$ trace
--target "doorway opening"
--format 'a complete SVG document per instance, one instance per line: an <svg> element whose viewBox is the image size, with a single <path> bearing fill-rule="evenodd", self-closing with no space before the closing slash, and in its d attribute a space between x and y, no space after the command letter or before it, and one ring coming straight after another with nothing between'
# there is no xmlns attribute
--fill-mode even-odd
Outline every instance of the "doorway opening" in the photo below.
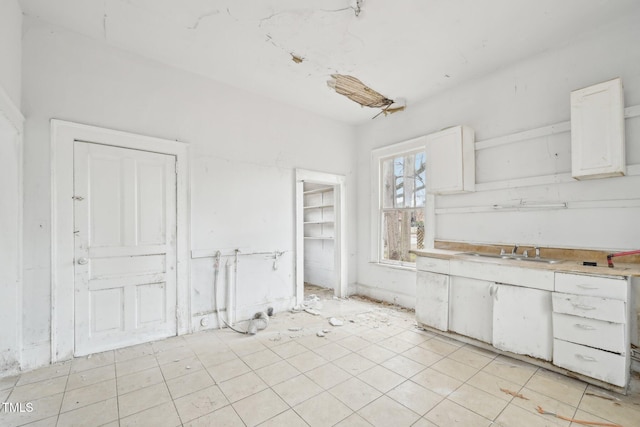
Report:
<svg viewBox="0 0 640 427"><path fill-rule="evenodd" d="M340 297L346 297L347 291L346 235L345 176L302 170L296 170L296 236L297 240L296 253L296 301L299 305L305 298L305 287L309 293L331 294Z"/></svg>

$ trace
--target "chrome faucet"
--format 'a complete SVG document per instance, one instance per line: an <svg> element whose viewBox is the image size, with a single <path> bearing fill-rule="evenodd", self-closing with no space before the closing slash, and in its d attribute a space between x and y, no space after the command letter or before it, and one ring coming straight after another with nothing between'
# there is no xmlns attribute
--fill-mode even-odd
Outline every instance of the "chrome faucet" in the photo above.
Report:
<svg viewBox="0 0 640 427"><path fill-rule="evenodd" d="M517 254L517 251L519 247L517 244L515 244L511 252L512 256L513 255Z"/></svg>

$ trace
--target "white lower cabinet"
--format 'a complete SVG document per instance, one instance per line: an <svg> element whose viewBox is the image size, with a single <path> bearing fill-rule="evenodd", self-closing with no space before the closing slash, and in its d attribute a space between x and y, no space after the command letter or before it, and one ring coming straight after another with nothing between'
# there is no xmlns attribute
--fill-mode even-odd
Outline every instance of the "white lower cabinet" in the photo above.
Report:
<svg viewBox="0 0 640 427"><path fill-rule="evenodd" d="M493 282L457 276L450 276L450 283L449 310L449 330L465 336L471 337L487 343L492 343L493 315L493 305L494 301L491 293Z"/></svg>
<svg viewBox="0 0 640 427"><path fill-rule="evenodd" d="M633 325L629 306L633 303L630 277L602 276L509 266L454 259L448 260L420 257L417 262L416 319L418 323L443 331L449 331L490 344L497 349L546 361L579 374L621 387L627 387L630 373L630 331Z"/></svg>
<svg viewBox="0 0 640 427"><path fill-rule="evenodd" d="M553 295L553 332L554 336L553 357L554 364L580 374L622 387L627 385L630 371L629 308L630 285L628 279L588 275L556 273L556 291Z"/></svg>
<svg viewBox="0 0 640 427"><path fill-rule="evenodd" d="M444 331L448 331L449 289L449 276L445 274L441 274L422 271L418 271L417 275L416 304L416 318L417 322Z"/></svg>
<svg viewBox="0 0 640 427"><path fill-rule="evenodd" d="M494 298L493 307L493 329L492 344L496 348L518 354L522 354L549 361L552 359L553 334L552 325L552 311L551 292L540 290L500 284L496 284L492 292Z"/></svg>

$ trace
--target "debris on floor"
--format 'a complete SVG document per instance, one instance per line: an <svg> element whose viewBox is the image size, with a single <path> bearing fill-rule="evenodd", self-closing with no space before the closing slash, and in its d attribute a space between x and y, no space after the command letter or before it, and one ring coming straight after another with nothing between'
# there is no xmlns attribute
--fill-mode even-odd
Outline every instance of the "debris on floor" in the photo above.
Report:
<svg viewBox="0 0 640 427"><path fill-rule="evenodd" d="M319 331L315 334L319 337L325 337L326 335L323 331Z"/></svg>
<svg viewBox="0 0 640 427"><path fill-rule="evenodd" d="M315 316L319 316L321 314L318 311L310 308L307 308L303 310L306 311L304 312L311 314Z"/></svg>
<svg viewBox="0 0 640 427"><path fill-rule="evenodd" d="M520 393L507 389L503 388L500 388L501 391L512 396L525 400L529 400L529 399Z"/></svg>
<svg viewBox="0 0 640 427"><path fill-rule="evenodd" d="M540 414L547 415L551 415L557 418L574 423L583 425L588 426L592 426L615 427L623 427L618 424L602 422L582 420L572 418L563 416L558 414L547 411L545 411L542 407L538 405L536 409Z"/></svg>
<svg viewBox="0 0 640 427"><path fill-rule="evenodd" d="M334 317L332 317L329 319L329 323L333 326L343 326L344 322L341 320Z"/></svg>

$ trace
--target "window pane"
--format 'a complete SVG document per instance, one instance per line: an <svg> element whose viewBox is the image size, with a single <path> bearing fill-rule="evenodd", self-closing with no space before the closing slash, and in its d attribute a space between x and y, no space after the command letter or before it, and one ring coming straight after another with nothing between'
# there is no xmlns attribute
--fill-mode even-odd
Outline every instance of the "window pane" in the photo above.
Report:
<svg viewBox="0 0 640 427"><path fill-rule="evenodd" d="M415 255L408 252L413 249L424 249L424 209L415 209L413 210L390 210L384 212L383 231L383 259L388 260L408 262L415 262Z"/></svg>
<svg viewBox="0 0 640 427"><path fill-rule="evenodd" d="M424 152L420 152L415 155L415 160L414 164L415 170L414 174L415 182L414 192L415 204L412 206L419 207L425 207L426 193L425 181L426 175L426 164L425 160L426 156Z"/></svg>
<svg viewBox="0 0 640 427"><path fill-rule="evenodd" d="M395 175L393 166L394 162L394 159L387 159L382 162L382 180L381 184L382 188L382 204L383 208L395 208Z"/></svg>
<svg viewBox="0 0 640 427"><path fill-rule="evenodd" d="M395 190L396 198L395 203L395 207L405 207L405 199L404 184L405 180L404 173L404 157L398 157L394 159Z"/></svg>

